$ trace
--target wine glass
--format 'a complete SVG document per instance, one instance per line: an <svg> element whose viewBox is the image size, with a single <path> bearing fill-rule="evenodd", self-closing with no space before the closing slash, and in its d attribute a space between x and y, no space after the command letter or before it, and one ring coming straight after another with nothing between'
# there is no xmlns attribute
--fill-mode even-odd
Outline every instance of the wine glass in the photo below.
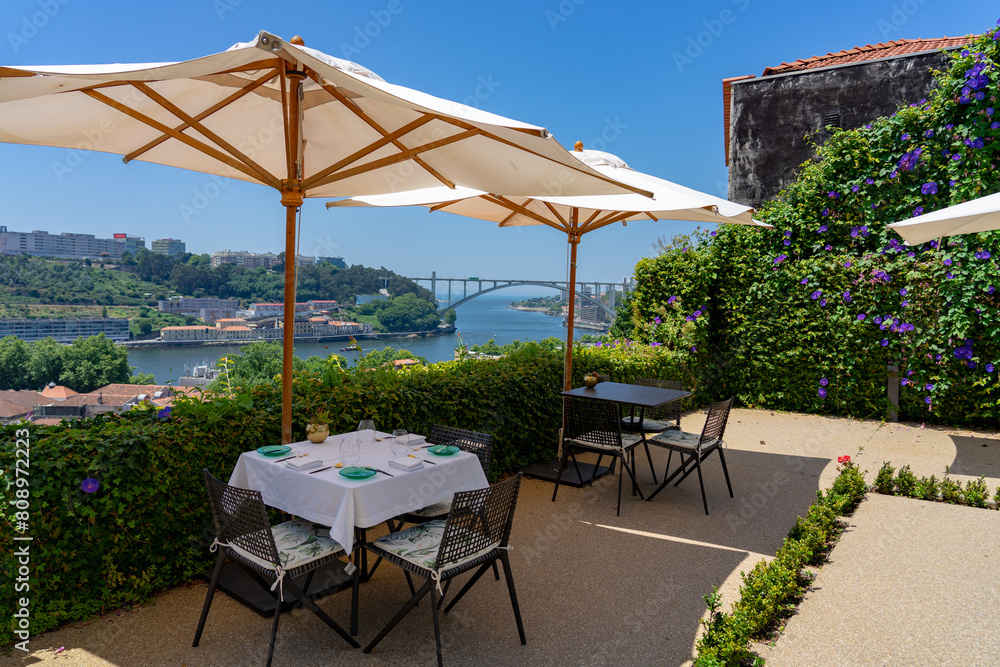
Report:
<svg viewBox="0 0 1000 667"><path fill-rule="evenodd" d="M409 449L409 437L408 432L404 429L397 429L393 431L392 440L390 447L392 454L397 457L405 455Z"/></svg>
<svg viewBox="0 0 1000 667"><path fill-rule="evenodd" d="M357 430L358 440L361 444L369 448L374 442L376 434L375 427L373 420L365 419L360 422Z"/></svg>
<svg viewBox="0 0 1000 667"><path fill-rule="evenodd" d="M347 437L342 439L340 446L341 461L348 465L353 465L357 463L360 457L361 450L359 441L355 438L351 438Z"/></svg>

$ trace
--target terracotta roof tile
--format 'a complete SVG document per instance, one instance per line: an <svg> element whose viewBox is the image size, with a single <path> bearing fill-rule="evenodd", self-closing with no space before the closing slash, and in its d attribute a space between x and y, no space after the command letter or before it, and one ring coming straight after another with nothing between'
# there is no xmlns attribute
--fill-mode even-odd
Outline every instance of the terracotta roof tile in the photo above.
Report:
<svg viewBox="0 0 1000 667"><path fill-rule="evenodd" d="M828 67L895 56L936 51L947 48L952 48L968 44L975 37L970 35L961 37L948 37L925 39L903 39L866 45L823 55L782 63L775 67L767 67L761 75L766 76L822 67Z"/></svg>
<svg viewBox="0 0 1000 667"><path fill-rule="evenodd" d="M60 385L54 386L46 386L41 393L43 396L57 400L71 397L79 393L67 387Z"/></svg>

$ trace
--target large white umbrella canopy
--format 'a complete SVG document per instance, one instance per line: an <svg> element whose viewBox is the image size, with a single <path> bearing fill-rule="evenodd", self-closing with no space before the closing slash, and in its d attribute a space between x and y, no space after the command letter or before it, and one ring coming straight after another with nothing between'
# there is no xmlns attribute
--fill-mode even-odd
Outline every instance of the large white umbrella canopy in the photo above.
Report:
<svg viewBox="0 0 1000 667"><path fill-rule="evenodd" d="M669 220L742 224L768 228L772 226L754 220L752 208L633 170L620 158L605 152L583 149L579 142L571 155L609 178L652 193L652 197L630 194L555 196L511 196L465 188L446 189L442 187L372 196L359 196L327 203L327 207L362 206L376 207L397 206L426 206L432 211L443 211L495 222L501 227L546 225L566 233L570 246L569 309L564 386L569 390L572 365L573 322L575 314L576 250L582 235L615 223L643 220Z"/></svg>
<svg viewBox="0 0 1000 667"><path fill-rule="evenodd" d="M378 194L438 186L461 186L520 195L618 193L636 191L573 159L544 128L516 121L389 83L363 67L304 46L299 38L288 42L263 31L251 42L237 44L227 51L188 61L171 63L0 67L0 142L103 151L122 155L125 162L140 160L263 184L277 189L286 208L285 323L294 321L295 219L303 198ZM291 398L292 326L284 326L282 439L286 442L291 438Z"/></svg>
<svg viewBox="0 0 1000 667"><path fill-rule="evenodd" d="M888 225L911 245L918 245L941 237L1000 229L1000 193L996 193Z"/></svg>

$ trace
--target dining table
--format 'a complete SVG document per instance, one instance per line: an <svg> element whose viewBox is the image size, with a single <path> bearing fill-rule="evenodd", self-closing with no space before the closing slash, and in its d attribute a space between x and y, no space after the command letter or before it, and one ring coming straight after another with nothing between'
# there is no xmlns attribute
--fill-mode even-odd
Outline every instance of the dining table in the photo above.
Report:
<svg viewBox="0 0 1000 667"><path fill-rule="evenodd" d="M633 423L643 424L645 409L658 407L671 402L685 398L691 395L689 391L669 389L635 384L605 381L596 383L593 387L585 386L562 391L561 395L565 396L612 402L629 408ZM575 470L568 468L562 471L560 483L575 486L582 486L614 471L612 467L580 462L579 466L583 479L576 479ZM531 473L525 468L525 474L554 482L560 474L558 460L553 464L537 464ZM651 470L652 462L644 432L639 429Z"/></svg>
<svg viewBox="0 0 1000 667"><path fill-rule="evenodd" d="M432 454L424 436L410 434L407 454L395 455L391 450L392 434L376 432L376 440L370 445L362 444L359 460L349 464L342 461L340 446L346 440L358 440L357 431L331 435L319 444L306 441L291 443L287 452L279 456L267 456L256 450L241 453L229 481L232 486L259 491L266 505L330 528L330 536L351 553L357 529L367 529L406 513L452 498L456 492L487 488L488 482L476 454L460 450L446 455ZM362 479L351 479L341 474L349 467L367 467L377 472ZM421 464L416 469L405 470L391 466L388 461L400 458ZM307 461L322 461L320 465L305 469L296 469L288 464L300 465Z"/></svg>

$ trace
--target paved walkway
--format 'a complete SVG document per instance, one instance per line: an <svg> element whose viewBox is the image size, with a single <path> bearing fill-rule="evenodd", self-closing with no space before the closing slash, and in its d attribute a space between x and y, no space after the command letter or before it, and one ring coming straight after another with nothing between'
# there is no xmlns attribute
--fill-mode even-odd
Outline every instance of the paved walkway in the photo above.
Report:
<svg viewBox="0 0 1000 667"><path fill-rule="evenodd" d="M726 605L737 596L741 572L775 553L797 518L835 477L837 456L852 454L871 481L883 461L910 465L916 475L942 475L947 465L959 481L985 475L992 492L1000 482L1000 439L994 434L750 410L733 410L727 429L727 456L736 498L729 499L718 461L713 455L704 465L710 515L706 517L695 477L646 503L625 493L619 518L615 513L617 479L605 479L586 489L561 488L553 504L551 483L525 479L515 518L511 559L529 644L520 646L504 585L486 576L441 623L448 665L688 665L706 608L702 597L718 586ZM810 595L768 656L774 665L864 665L999 664L975 652L998 643L997 536L999 513L876 496L864 502ZM1 665L243 665L263 664L270 623L221 594L217 596L199 649L190 646L206 588L201 582L173 589L134 613L114 614L32 638L30 655L0 656ZM273 664L432 665L434 648L429 607L423 602L368 656L352 650L307 611L296 610L281 620ZM366 644L409 596L400 570L383 565L361 591L359 642ZM319 604L341 623L349 617L350 594L341 593L323 599ZM639 482L645 491L654 488L647 463L639 461ZM705 414L684 415L685 430L700 431ZM665 451L653 453L659 477L667 460ZM874 617L875 629L861 625L862 617ZM841 646L830 635L852 638ZM871 603L847 594L868 595Z"/></svg>

